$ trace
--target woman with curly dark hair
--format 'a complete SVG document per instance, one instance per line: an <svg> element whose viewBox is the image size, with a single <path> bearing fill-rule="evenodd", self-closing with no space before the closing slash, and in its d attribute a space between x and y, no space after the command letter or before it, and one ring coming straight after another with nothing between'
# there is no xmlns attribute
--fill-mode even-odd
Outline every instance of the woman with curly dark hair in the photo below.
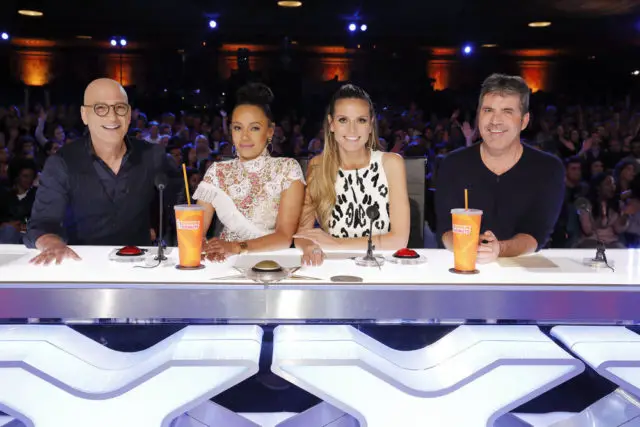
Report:
<svg viewBox="0 0 640 427"><path fill-rule="evenodd" d="M616 195L616 184L612 175L606 172L594 176L591 181L589 197L591 209L578 211L583 237L576 247L583 248L595 248L598 241L602 241L608 248L625 248L622 237L629 225L631 210L627 207L621 212L619 199Z"/></svg>

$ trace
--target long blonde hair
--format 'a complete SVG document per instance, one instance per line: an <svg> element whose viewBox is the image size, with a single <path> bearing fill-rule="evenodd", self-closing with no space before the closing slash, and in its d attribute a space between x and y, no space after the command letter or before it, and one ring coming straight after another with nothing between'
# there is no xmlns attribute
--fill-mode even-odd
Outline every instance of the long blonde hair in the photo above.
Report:
<svg viewBox="0 0 640 427"><path fill-rule="evenodd" d="M361 88L350 83L341 87L333 96L325 114L323 123L324 135L324 148L317 164L310 168L307 192L309 192L311 203L315 211L318 222L326 232L329 227L329 223L336 201L335 184L341 162L338 144L330 128L329 117L334 118L336 101L344 99L359 99L368 102L371 122L371 131L365 147L371 150L378 150L379 144L376 115L370 96Z"/></svg>

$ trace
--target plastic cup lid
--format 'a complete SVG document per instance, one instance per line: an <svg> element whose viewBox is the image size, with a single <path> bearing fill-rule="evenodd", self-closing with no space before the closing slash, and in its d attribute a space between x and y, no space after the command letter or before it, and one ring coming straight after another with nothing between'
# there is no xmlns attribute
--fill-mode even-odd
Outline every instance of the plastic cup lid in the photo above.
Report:
<svg viewBox="0 0 640 427"><path fill-rule="evenodd" d="M195 204L189 205L183 204L185 205L176 205L173 207L177 210L203 210L203 207L199 205Z"/></svg>
<svg viewBox="0 0 640 427"><path fill-rule="evenodd" d="M453 209L451 210L451 214L457 214L476 215L482 215L483 211L482 210L474 209L469 209L459 208L457 209Z"/></svg>

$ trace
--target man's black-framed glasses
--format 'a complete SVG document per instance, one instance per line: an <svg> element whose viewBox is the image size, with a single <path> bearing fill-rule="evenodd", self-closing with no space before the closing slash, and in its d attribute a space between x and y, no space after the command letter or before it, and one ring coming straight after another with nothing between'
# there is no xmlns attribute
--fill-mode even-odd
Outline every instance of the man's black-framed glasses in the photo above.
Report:
<svg viewBox="0 0 640 427"><path fill-rule="evenodd" d="M117 116L126 116L130 109L130 105L125 103L119 103L111 105L104 103L98 103L91 105L82 105L88 108L93 108L94 113L99 117L103 117L107 116L112 108Z"/></svg>

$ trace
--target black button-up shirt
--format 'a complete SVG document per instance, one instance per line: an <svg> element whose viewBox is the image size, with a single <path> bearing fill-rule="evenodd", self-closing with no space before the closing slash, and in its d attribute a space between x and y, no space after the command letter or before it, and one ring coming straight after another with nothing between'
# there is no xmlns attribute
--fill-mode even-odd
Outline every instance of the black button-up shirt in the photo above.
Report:
<svg viewBox="0 0 640 427"><path fill-rule="evenodd" d="M127 173L128 169L127 161L131 152L130 144L127 142L127 151L123 157L118 174L115 174L111 168L100 158L95 153L92 146L91 148L92 158L92 163L106 194L110 199L115 200L117 199L119 193L126 194L127 190Z"/></svg>
<svg viewBox="0 0 640 427"><path fill-rule="evenodd" d="M181 180L179 170L160 146L137 140L126 140L127 150L117 175L95 154L90 137L74 142L64 147L55 155L48 159L43 170L25 241L27 247L34 247L38 238L45 234L55 234L66 240L68 244L105 245L150 245L151 212L152 203L155 198L154 177L161 172L167 174L170 179L165 193L167 202L177 203Z"/></svg>

